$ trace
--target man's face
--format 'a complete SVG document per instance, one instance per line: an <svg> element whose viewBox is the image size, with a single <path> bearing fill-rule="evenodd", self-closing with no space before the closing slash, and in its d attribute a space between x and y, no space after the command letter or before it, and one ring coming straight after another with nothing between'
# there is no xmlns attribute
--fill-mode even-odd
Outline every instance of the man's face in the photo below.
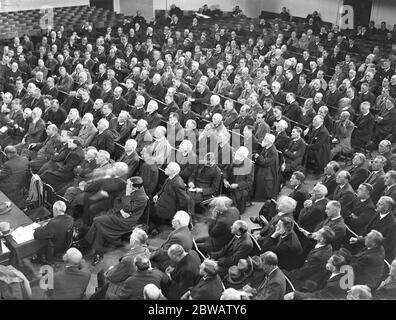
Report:
<svg viewBox="0 0 396 320"><path fill-rule="evenodd" d="M376 208L378 212L383 214L387 212L388 208L388 206L387 206L385 201L383 200L385 199L380 198L380 199L377 203Z"/></svg>
<svg viewBox="0 0 396 320"><path fill-rule="evenodd" d="M373 159L375 160L373 161L371 166L373 171L377 171L381 169L382 167L382 160L381 162L380 158L376 157L378 158Z"/></svg>
<svg viewBox="0 0 396 320"><path fill-rule="evenodd" d="M325 211L327 216L329 217L333 217L335 213L335 210L333 206L328 204L327 203Z"/></svg>
<svg viewBox="0 0 396 320"><path fill-rule="evenodd" d="M390 186L391 185L395 183L393 182L395 182L390 173L386 173L385 176L384 181L386 186Z"/></svg>

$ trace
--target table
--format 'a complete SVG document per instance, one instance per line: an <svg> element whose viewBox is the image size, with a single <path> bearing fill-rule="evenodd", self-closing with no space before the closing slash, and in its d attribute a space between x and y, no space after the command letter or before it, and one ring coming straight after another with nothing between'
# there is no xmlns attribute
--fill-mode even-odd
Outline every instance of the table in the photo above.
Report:
<svg viewBox="0 0 396 320"><path fill-rule="evenodd" d="M9 261L14 267L18 268L22 268L23 264L22 259L27 258L38 252L41 249L47 246L47 240L32 240L19 244L15 242L11 235L4 236L5 244L10 251L10 253L0 254L0 263L6 263L6 257L8 257ZM4 215L0 215L0 222L4 221L10 223L10 228L15 229L21 226L26 226L34 222L28 217L28 216L13 203L10 211ZM0 190L0 202L9 201L11 202L7 196Z"/></svg>

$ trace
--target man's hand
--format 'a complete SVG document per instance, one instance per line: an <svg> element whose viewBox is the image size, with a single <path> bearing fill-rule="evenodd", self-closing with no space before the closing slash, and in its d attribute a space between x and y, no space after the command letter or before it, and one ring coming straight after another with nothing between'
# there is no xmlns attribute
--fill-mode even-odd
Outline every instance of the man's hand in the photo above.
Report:
<svg viewBox="0 0 396 320"><path fill-rule="evenodd" d="M351 237L349 241L350 244L354 244L358 242L358 239L355 237Z"/></svg>
<svg viewBox="0 0 396 320"><path fill-rule="evenodd" d="M79 184L79 189L82 191L84 191L87 184L87 182L85 181L81 181Z"/></svg>
<svg viewBox="0 0 396 320"><path fill-rule="evenodd" d="M303 204L304 208L308 208L312 206L312 200L305 200Z"/></svg>
<svg viewBox="0 0 396 320"><path fill-rule="evenodd" d="M158 200L158 195L155 195L153 198L153 201L155 204Z"/></svg>
<svg viewBox="0 0 396 320"><path fill-rule="evenodd" d="M124 217L122 218L126 218L130 217L130 214L126 213L122 208L120 211L120 214Z"/></svg>
<svg viewBox="0 0 396 320"><path fill-rule="evenodd" d="M224 180L224 184L225 188L230 188L230 183L226 180Z"/></svg>
<svg viewBox="0 0 396 320"><path fill-rule="evenodd" d="M230 185L230 188L233 189L237 189L238 188L238 184L234 183Z"/></svg>
<svg viewBox="0 0 396 320"><path fill-rule="evenodd" d="M189 182L188 184L189 188L195 188L195 184L193 182Z"/></svg>
<svg viewBox="0 0 396 320"><path fill-rule="evenodd" d="M294 292L289 292L291 293L287 293L284 297L284 300L294 300Z"/></svg>

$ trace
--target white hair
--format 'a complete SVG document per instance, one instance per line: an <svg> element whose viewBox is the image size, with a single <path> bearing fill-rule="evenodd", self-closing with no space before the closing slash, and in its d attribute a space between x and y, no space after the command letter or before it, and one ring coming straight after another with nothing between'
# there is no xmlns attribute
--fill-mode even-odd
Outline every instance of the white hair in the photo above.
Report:
<svg viewBox="0 0 396 320"><path fill-rule="evenodd" d="M179 221L180 225L184 226L188 226L190 222L190 215L185 211L184 211L181 210L176 212L173 218L174 219L178 221Z"/></svg>

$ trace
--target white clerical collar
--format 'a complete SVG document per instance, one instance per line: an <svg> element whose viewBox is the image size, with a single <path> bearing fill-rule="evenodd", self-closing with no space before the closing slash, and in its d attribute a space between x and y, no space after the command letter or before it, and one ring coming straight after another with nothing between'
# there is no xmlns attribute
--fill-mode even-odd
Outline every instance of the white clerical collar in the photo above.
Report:
<svg viewBox="0 0 396 320"><path fill-rule="evenodd" d="M326 246L323 244L316 244L314 248L316 249L319 248Z"/></svg>
<svg viewBox="0 0 396 320"><path fill-rule="evenodd" d="M389 213L390 212L388 212L384 214L380 214L379 219L381 220L386 217Z"/></svg>

